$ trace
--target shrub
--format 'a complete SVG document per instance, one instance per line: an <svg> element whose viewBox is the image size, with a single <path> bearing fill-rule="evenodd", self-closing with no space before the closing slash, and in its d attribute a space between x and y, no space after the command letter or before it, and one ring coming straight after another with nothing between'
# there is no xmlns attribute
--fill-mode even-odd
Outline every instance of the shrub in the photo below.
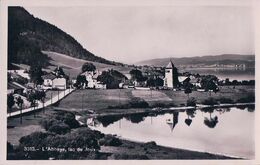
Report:
<svg viewBox="0 0 260 165"><path fill-rule="evenodd" d="M193 97L188 99L186 104L188 105L186 106L196 106L196 99Z"/></svg>
<svg viewBox="0 0 260 165"><path fill-rule="evenodd" d="M222 97L217 100L221 103L223 103L226 104L224 103L231 104L235 102L233 100L229 98Z"/></svg>
<svg viewBox="0 0 260 165"><path fill-rule="evenodd" d="M130 104L130 107L135 108L148 108L149 106L149 105L144 99L137 97L133 97L135 98L132 98L129 104Z"/></svg>
<svg viewBox="0 0 260 165"><path fill-rule="evenodd" d="M118 146L122 145L122 141L121 140L117 138L112 135L108 135L103 138L99 140L99 144L101 145L108 146Z"/></svg>
<svg viewBox="0 0 260 165"><path fill-rule="evenodd" d="M144 143L144 147L149 148L151 148L157 146L156 142L152 141L150 142Z"/></svg>
<svg viewBox="0 0 260 165"><path fill-rule="evenodd" d="M19 141L21 145L26 146L35 146L33 147L42 146L44 143L44 145L48 143L45 142L45 139L49 136L53 136L53 134L46 132L33 132L32 134L25 136L22 137L22 139L21 137Z"/></svg>
<svg viewBox="0 0 260 165"><path fill-rule="evenodd" d="M13 152L14 150L13 145L9 142L7 142L7 151L9 152Z"/></svg>
<svg viewBox="0 0 260 165"><path fill-rule="evenodd" d="M218 104L217 100L215 100L215 99L211 97L207 99L203 101L202 100L202 104L207 105L214 105Z"/></svg>
<svg viewBox="0 0 260 165"><path fill-rule="evenodd" d="M246 103L255 102L255 96L251 95L249 95L249 96L241 98L236 101L239 103Z"/></svg>
<svg viewBox="0 0 260 165"><path fill-rule="evenodd" d="M117 160L146 160L150 159L145 155L135 154L113 154L112 157L113 158Z"/></svg>
<svg viewBox="0 0 260 165"><path fill-rule="evenodd" d="M70 131L70 128L67 124L63 123L57 123L49 127L48 131L58 134L64 134Z"/></svg>

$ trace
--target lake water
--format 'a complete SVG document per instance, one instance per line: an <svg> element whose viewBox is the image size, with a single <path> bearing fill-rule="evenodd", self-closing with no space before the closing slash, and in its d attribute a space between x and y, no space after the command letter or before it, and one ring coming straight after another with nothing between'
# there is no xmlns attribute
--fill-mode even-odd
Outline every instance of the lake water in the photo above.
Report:
<svg viewBox="0 0 260 165"><path fill-rule="evenodd" d="M95 120L95 125L89 126L92 128L107 134L117 134L117 135L130 140L145 142L154 141L159 145L206 152L223 154L231 156L235 156L250 159L254 159L254 107L249 108L245 107L241 107L239 108L230 108L214 109L194 110L196 111L189 110L171 113L168 113L155 116L151 114L121 116L115 117L101 117Z"/></svg>
<svg viewBox="0 0 260 165"><path fill-rule="evenodd" d="M228 78L231 80L240 80L238 81L245 80L254 80L255 78L255 70L254 68L242 69L226 68L222 69L224 68L187 68L186 69L182 69L178 70L181 72L185 72L185 71L196 74L198 73L202 75L205 74L205 75L208 74L216 75L219 79L224 80L227 78Z"/></svg>

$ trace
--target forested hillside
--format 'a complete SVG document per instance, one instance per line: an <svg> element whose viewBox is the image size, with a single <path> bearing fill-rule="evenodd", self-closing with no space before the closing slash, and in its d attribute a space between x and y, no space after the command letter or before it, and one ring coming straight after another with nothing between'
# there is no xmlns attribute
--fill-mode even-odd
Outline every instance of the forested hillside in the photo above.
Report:
<svg viewBox="0 0 260 165"><path fill-rule="evenodd" d="M12 63L22 63L30 65L40 65L45 66L49 65L49 60L48 56L42 53L41 50L47 51L51 51L60 53L68 55L74 57L90 61L114 65L119 64L94 55L94 54L90 52L84 48L74 38L57 27L52 25L47 22L35 17L28 12L22 7L9 7L8 10L8 67Z"/></svg>

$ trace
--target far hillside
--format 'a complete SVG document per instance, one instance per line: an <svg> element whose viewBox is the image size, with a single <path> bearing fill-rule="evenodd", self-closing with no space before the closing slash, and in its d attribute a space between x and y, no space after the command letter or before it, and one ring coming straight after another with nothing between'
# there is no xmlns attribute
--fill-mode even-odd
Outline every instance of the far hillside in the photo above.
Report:
<svg viewBox="0 0 260 165"><path fill-rule="evenodd" d="M191 57L175 58L162 58L147 60L138 62L137 64L140 65L149 65L158 66L162 67L167 65L170 60L172 60L175 65L179 67L213 67L218 66L239 65L244 64L246 67L253 68L255 67L255 55L246 55L228 54L224 54L222 55L202 56Z"/></svg>
<svg viewBox="0 0 260 165"><path fill-rule="evenodd" d="M35 17L28 12L22 7L8 7L8 68L11 69L11 63L31 65L40 65L44 67L48 66L50 58L40 51L48 51L61 53L71 57L77 58L90 61L95 62L111 65L121 65L123 64L112 61L107 60L101 57L97 56L85 48L77 41L70 35L63 31L57 27L45 21Z"/></svg>
<svg viewBox="0 0 260 165"><path fill-rule="evenodd" d="M89 62L93 63L99 71L105 71L103 70L113 69L118 71L122 73L127 76L128 75L130 70L134 68L126 65L125 66L117 65L112 65L96 62L89 61L72 57L69 56L64 54L54 52L46 51L42 51L43 54L47 55L48 58L50 58L50 66L47 67L52 70L58 66L62 67L67 74L74 78L81 72L81 68L84 63Z"/></svg>

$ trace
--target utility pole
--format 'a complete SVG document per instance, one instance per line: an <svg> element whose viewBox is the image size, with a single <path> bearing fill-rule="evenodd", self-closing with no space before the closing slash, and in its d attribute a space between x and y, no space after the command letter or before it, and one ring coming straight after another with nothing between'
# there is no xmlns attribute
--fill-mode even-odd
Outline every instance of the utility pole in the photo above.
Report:
<svg viewBox="0 0 260 165"><path fill-rule="evenodd" d="M120 100L121 101L120 99L120 95L121 89L119 87L119 101L118 99L119 103L119 105L121 104Z"/></svg>
<svg viewBox="0 0 260 165"><path fill-rule="evenodd" d="M20 111L20 124L22 124L22 106L21 104Z"/></svg>
<svg viewBox="0 0 260 165"><path fill-rule="evenodd" d="M81 108L83 113L83 104L84 92L82 95L82 107Z"/></svg>
<svg viewBox="0 0 260 165"><path fill-rule="evenodd" d="M52 91L51 93L51 106L52 104Z"/></svg>

